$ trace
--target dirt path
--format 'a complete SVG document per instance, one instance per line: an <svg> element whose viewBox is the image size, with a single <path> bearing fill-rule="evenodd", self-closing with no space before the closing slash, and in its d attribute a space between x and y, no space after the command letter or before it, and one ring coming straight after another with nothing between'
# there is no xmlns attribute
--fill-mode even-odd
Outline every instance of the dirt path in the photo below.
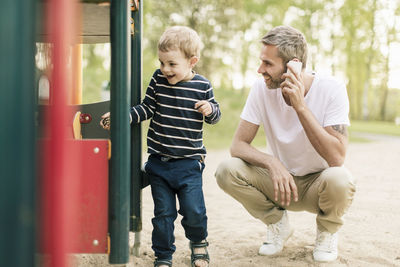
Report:
<svg viewBox="0 0 400 267"><path fill-rule="evenodd" d="M346 165L357 179L357 191L354 202L345 218L345 224L340 231L339 244L339 258L332 264L315 264L311 257L315 235L315 215L303 212L297 213L289 212L290 223L295 227L295 232L280 255L272 257L257 256L257 251L264 238L265 226L260 222L252 218L240 204L220 190L215 181L213 174L219 162L229 156L227 151L210 151L206 161L207 166L204 175L204 189L209 220L209 248L212 266L216 267L235 266L239 267L256 266L385 266L400 266L400 143L400 139L385 139L377 142L362 144L350 144L345 166ZM151 266L154 258L151 248L151 222L153 206L149 187L143 190L143 230L141 236L142 243L139 257L131 257L131 262L126 266ZM177 250L174 255L174 267L190 266L190 260L188 244L180 224L181 217L178 218L175 225L176 241ZM78 266L108 266L106 255L79 255L78 260Z"/></svg>

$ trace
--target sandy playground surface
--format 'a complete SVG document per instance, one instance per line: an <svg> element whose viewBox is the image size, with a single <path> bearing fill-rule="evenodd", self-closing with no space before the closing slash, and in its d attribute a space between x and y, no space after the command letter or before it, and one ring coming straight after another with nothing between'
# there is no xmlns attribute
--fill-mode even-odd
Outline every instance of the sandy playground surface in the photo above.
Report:
<svg viewBox="0 0 400 267"><path fill-rule="evenodd" d="M337 260L331 263L315 263L312 258L316 228L315 215L304 212L289 212L290 223L295 229L293 236L288 240L282 253L274 257L260 256L256 253L265 236L266 227L259 221L250 216L240 204L221 190L216 183L214 173L219 162L229 156L228 151L209 151L204 174L204 190L209 221L209 251L211 259L210 266L218 267L285 266L400 266L400 138L375 138L375 142L358 144L350 144L346 161L346 165L357 179L357 192L352 205L345 217L345 223L339 233L339 256ZM153 266L154 255L151 249L151 222L153 207L149 186L143 190L143 229L141 233L140 257L131 256L130 261L126 266ZM180 221L182 217L178 216L175 225L176 244L177 250L174 255L174 267L190 266L190 251ZM100 267L117 265L108 265L108 259L106 255L76 255L76 266L83 267L95 266Z"/></svg>

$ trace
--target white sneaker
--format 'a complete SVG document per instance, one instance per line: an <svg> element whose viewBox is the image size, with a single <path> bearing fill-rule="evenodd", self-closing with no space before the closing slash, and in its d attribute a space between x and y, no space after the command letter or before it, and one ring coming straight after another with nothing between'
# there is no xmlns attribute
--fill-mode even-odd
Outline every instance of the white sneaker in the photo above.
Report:
<svg viewBox="0 0 400 267"><path fill-rule="evenodd" d="M261 255L273 255L278 253L282 251L284 244L293 233L293 229L290 227L286 210L285 210L281 219L281 220L274 224L267 225L267 236L266 240L260 248L258 253Z"/></svg>
<svg viewBox="0 0 400 267"><path fill-rule="evenodd" d="M315 261L324 262L335 261L338 255L338 234L336 233L332 234L328 232L317 230L317 235L315 247L313 253L313 257Z"/></svg>

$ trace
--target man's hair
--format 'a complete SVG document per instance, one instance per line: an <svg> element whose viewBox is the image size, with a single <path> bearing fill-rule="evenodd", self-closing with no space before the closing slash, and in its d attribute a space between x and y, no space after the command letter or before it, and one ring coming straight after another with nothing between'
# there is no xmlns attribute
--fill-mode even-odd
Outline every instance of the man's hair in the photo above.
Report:
<svg viewBox="0 0 400 267"><path fill-rule="evenodd" d="M288 61L292 60L294 58L298 58L302 62L302 66L303 70L306 66L307 60L307 43L305 38L303 34L299 31L289 26L277 26L271 30L262 38L261 42L265 45L275 45L278 49L278 54L280 58L282 58L285 68Z"/></svg>
<svg viewBox="0 0 400 267"><path fill-rule="evenodd" d="M185 57L189 59L194 56L200 58L200 52L202 44L201 40L196 31L188 27L184 26L174 26L169 28L164 32L160 38L158 45L158 49L163 52L169 52L167 51L178 49L184 53Z"/></svg>

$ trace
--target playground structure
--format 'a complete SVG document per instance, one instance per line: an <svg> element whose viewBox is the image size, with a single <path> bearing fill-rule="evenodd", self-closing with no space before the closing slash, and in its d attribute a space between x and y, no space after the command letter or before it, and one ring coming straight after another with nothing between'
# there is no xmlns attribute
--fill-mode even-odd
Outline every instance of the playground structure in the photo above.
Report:
<svg viewBox="0 0 400 267"><path fill-rule="evenodd" d="M0 266L36 266L38 256L44 258L43 265L60 267L67 266L67 253L109 253L109 264L126 264L129 260L129 231L135 232L135 245L132 253L137 254L140 245L141 217L141 189L148 184L141 169L141 125L130 125L128 111L131 106L139 103L141 99L141 67L142 1L118 0L114 1L96 0L77 1L69 0L5 0L0 10L0 33L2 37L0 44L1 131L0 136L2 150L0 163L1 177L1 241ZM79 46L83 43L111 42L111 101L82 105L81 59ZM38 104L38 82L35 76L35 47L38 41L50 44L51 68L48 78L48 102ZM112 127L110 132L103 130L99 124L101 114L109 110L111 114Z"/></svg>

